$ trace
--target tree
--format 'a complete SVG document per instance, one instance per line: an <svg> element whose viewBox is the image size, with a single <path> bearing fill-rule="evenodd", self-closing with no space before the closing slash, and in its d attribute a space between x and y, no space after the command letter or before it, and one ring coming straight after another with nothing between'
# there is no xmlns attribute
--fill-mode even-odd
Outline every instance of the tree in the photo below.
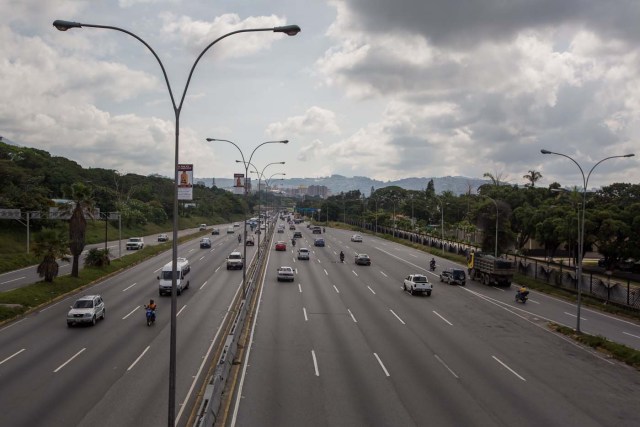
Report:
<svg viewBox="0 0 640 427"><path fill-rule="evenodd" d="M63 230L44 229L36 235L34 249L36 256L44 258L37 268L37 273L47 282L53 282L53 279L58 276L59 266L56 259L61 259L65 261L70 260L67 256L67 247L68 243Z"/></svg>
<svg viewBox="0 0 640 427"><path fill-rule="evenodd" d="M93 213L94 203L90 188L82 183L79 182L71 185L71 197L73 204L73 208L69 222L69 247L73 260L71 276L78 277L79 273L79 257L84 249L85 243L86 221L85 214L92 217Z"/></svg>
<svg viewBox="0 0 640 427"><path fill-rule="evenodd" d="M542 176L540 172L534 170L530 170L529 169L528 174L523 175L523 178L530 182L524 186L529 187L533 188L534 187L536 182L542 178Z"/></svg>

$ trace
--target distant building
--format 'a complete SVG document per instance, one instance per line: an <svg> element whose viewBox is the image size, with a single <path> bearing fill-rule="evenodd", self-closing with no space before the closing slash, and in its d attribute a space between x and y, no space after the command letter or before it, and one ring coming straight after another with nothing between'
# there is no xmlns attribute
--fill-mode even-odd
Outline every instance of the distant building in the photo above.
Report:
<svg viewBox="0 0 640 427"><path fill-rule="evenodd" d="M326 199L330 194L329 188L323 185L309 185L311 186L307 187L306 195L314 197L320 197L324 199Z"/></svg>

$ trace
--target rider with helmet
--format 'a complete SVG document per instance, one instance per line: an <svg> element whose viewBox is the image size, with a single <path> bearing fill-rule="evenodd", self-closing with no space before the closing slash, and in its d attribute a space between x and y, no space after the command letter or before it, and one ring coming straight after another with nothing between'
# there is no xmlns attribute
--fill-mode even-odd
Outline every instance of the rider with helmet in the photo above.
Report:
<svg viewBox="0 0 640 427"><path fill-rule="evenodd" d="M340 262L343 263L344 261L345 256L343 252L341 251L339 255L340 259Z"/></svg>

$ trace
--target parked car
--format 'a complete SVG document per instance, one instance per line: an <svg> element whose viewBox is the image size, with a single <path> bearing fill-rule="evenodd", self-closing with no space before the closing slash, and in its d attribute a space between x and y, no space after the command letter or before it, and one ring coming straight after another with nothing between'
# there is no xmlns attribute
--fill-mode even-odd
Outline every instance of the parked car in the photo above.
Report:
<svg viewBox="0 0 640 427"><path fill-rule="evenodd" d="M277 274L277 280L280 281L294 281L294 272L292 268L287 266L282 266L278 269Z"/></svg>
<svg viewBox="0 0 640 427"><path fill-rule="evenodd" d="M297 258L300 260L309 260L310 258L310 253L309 249L305 248L300 248L298 251L298 253Z"/></svg>
<svg viewBox="0 0 640 427"><path fill-rule="evenodd" d="M87 295L76 300L74 304L70 306L70 310L67 315L67 325L70 327L79 324L88 324L95 325L98 319L104 319L106 314L105 303L100 295Z"/></svg>
<svg viewBox="0 0 640 427"><path fill-rule="evenodd" d="M448 268L450 269L443 270L440 275L440 281L451 284L457 284L461 286L465 286L466 280L466 275L464 270L460 269L452 268Z"/></svg>
<svg viewBox="0 0 640 427"><path fill-rule="evenodd" d="M220 233L220 229L218 228L213 228L211 234L214 235L219 235Z"/></svg>
<svg viewBox="0 0 640 427"><path fill-rule="evenodd" d="M275 245L275 250L278 251L286 251L286 243L283 241L277 241Z"/></svg>
<svg viewBox="0 0 640 427"><path fill-rule="evenodd" d="M211 239L207 237L205 237L200 240L200 248L211 248L212 244Z"/></svg>
<svg viewBox="0 0 640 427"><path fill-rule="evenodd" d="M325 245L325 240L322 238L318 238L314 239L314 246L320 247L324 247Z"/></svg>
<svg viewBox="0 0 640 427"><path fill-rule="evenodd" d="M159 242L165 242L169 240L168 237L168 235L164 233L158 235L157 240Z"/></svg>
<svg viewBox="0 0 640 427"><path fill-rule="evenodd" d="M371 261L370 257L366 254L356 254L355 257L355 264L360 265L367 265L367 266L371 265Z"/></svg>
<svg viewBox="0 0 640 427"><path fill-rule="evenodd" d="M355 234L351 236L351 241L354 242L362 242L363 240L362 236L357 234Z"/></svg>

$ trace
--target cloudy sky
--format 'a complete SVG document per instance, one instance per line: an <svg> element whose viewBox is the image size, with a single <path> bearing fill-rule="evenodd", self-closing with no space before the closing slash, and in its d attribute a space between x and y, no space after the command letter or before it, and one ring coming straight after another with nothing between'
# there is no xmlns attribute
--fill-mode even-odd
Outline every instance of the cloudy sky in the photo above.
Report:
<svg viewBox="0 0 640 427"><path fill-rule="evenodd" d="M261 171L269 162L286 161L286 165L270 165L264 174L286 173L287 177L316 177L338 174L391 180L408 177L481 176L487 172L513 183L524 183L522 176L532 169L543 174L543 187L555 181L567 186L583 184L577 166L564 157L539 154L542 148L572 156L586 171L604 157L634 153L639 157L609 160L596 168L588 187L620 182L640 183L640 2L636 0L350 0L3 0L0 4L0 94L0 134L14 142L73 159L85 167L99 167L134 173L173 176L175 114L163 74L153 55L133 37L113 30L85 28L59 32L51 24L56 19L121 27L142 37L156 52L165 66L176 104L180 103L192 64L208 43L233 30L297 24L303 29L295 38L267 31L233 35L214 45L201 59L193 74L180 115L180 163L193 163L196 177L228 177L243 170L235 162L241 155L230 143L206 141L206 137L233 140L248 158L254 148L263 141L289 139L289 145L271 144L258 149L251 162Z"/></svg>

